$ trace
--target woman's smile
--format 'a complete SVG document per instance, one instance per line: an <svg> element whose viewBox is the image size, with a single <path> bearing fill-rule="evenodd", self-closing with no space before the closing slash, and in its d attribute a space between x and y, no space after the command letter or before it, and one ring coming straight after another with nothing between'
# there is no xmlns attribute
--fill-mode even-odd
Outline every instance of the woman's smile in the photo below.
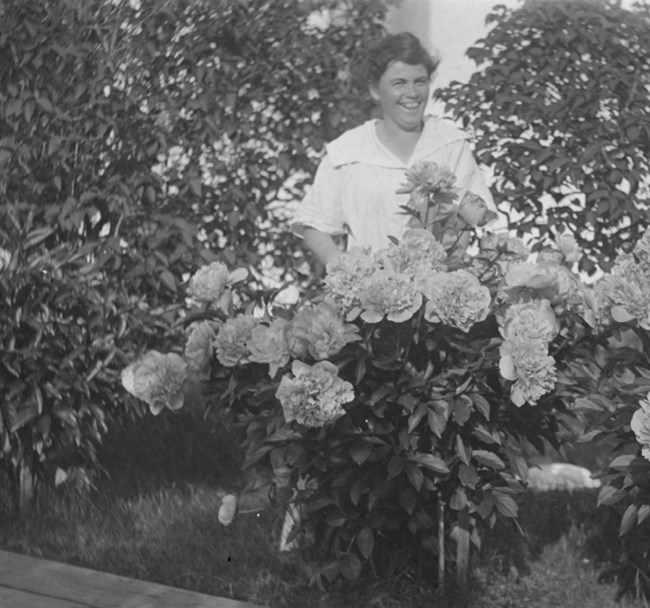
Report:
<svg viewBox="0 0 650 608"><path fill-rule="evenodd" d="M421 128L422 119L429 95L430 86L429 77L426 67L420 64L414 65L408 64L401 61L393 61L388 67L378 82L370 87L371 96L381 105L384 120L406 131L412 131Z"/></svg>

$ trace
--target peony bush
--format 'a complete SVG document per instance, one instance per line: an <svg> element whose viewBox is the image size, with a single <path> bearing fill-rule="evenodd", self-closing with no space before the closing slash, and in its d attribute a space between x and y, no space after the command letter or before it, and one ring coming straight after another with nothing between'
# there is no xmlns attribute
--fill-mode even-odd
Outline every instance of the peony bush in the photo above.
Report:
<svg viewBox="0 0 650 608"><path fill-rule="evenodd" d="M471 545L480 546L483 527L517 515L516 495L524 488L531 451L558 444L559 419L569 413L558 396L562 385L557 381L568 365L566 354L587 335L585 290L572 268L576 261L575 241L565 234L549 249L534 256L520 239L490 232L483 226L490 218L486 207L466 198L458 202L453 175L445 168L427 162L413 167L402 190L412 194L403 211L410 215L410 229L382 251L358 250L343 253L328 265L321 291L290 306L279 305L270 293L251 292L246 283L246 271L218 265L201 269L189 280L188 295L194 303L186 315L187 339L183 366L173 354L159 388L151 388L146 359L133 363L124 371L125 388L149 403L152 413L180 407L182 377L199 376L203 382L212 413L239 435L245 454L244 466L266 470L270 497L301 515L293 534L305 531L321 558L311 577L316 584L341 575L354 580L381 545L389 546L395 536L411 538L411 547L438 560L440 577L455 562L459 577L466 575Z"/></svg>
<svg viewBox="0 0 650 608"><path fill-rule="evenodd" d="M598 498L599 505L618 510L624 557L611 572L621 583L622 591L650 594L650 455L650 323L650 230L646 230L642 237L629 251L618 256L611 270L594 284L581 290L583 304L581 312L585 325L591 329L591 336L572 351L565 385L560 392L561 397L584 423L587 438L599 446L603 459L600 473L603 482Z"/></svg>

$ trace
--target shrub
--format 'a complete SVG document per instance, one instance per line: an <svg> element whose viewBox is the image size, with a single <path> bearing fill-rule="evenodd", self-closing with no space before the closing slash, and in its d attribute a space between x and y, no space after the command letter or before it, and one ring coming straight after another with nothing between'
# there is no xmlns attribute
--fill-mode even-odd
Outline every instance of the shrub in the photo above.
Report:
<svg viewBox="0 0 650 608"><path fill-rule="evenodd" d="M119 422L138 411L135 400L116 397L115 374L101 371L88 380L87 375L103 359L96 346L110 343L110 334L121 336L113 361L117 364L123 348L134 359L145 348L170 349L176 337L170 329L181 313L180 284L200 266L218 259L249 262L273 259L282 276L301 263L293 237L282 228L281 213L287 197L298 197L325 141L360 116L366 102L358 96L348 72L355 51L381 33L382 3L371 0L348 5L345 19L335 19L323 28L309 26L309 14L334 7L331 2L181 2L125 2L36 0L0 2L0 227L0 255L12 258L2 277L9 309L3 318L3 356L13 370L24 355L30 372L4 380L3 464L25 471L47 468L49 478L68 461L89 465L109 415ZM77 370L60 378L66 389L50 394L56 356ZM54 417L54 428L39 429L40 415L56 405L55 411L73 412L68 421ZM40 326L44 326L40 344L52 349L15 352L12 343L27 347ZM52 311L46 322L41 305ZM61 424L67 430L54 442ZM13 408L25 412L16 419Z"/></svg>
<svg viewBox="0 0 650 608"><path fill-rule="evenodd" d="M322 567L313 571L313 582L320 583L342 576L353 580L373 557L375 547L402 533L430 556L438 556L442 577L445 563L456 563L459 576L465 576L471 543L479 545L483 521L492 526L498 516L514 518L518 512L515 498L528 471L522 446L526 441L543 450L545 441L556 443L558 402L554 393L556 367L563 368L565 348L584 331L572 308L579 284L558 250L535 262L524 262L529 253L519 240L485 234L476 256L464 255L452 237L446 251L430 232L414 228L382 252L344 254L329 266L323 292L289 309L274 304L272 293L257 293L243 283L244 275L216 263L193 275L190 294L211 297L189 313L185 363L195 374L204 375L207 399L213 401L212 413L240 435L246 454L245 466L267 470L271 494L278 502L296 505L325 555ZM176 409L179 383L162 376L150 364L164 355L151 353L128 367L123 376L127 389L157 412L163 403ZM430 206L454 229L464 233L470 227L458 218L452 192L442 191L424 197L425 205L408 212L428 218ZM434 181L439 167L425 167ZM181 361L167 361L180 369Z"/></svg>
<svg viewBox="0 0 650 608"><path fill-rule="evenodd" d="M479 67L467 83L457 83L436 92L453 115L476 134L476 157L493 171L495 196L505 202L501 209L510 215L513 230L536 238L542 243L569 228L585 252L580 269L592 274L599 268L608 271L621 247L640 238L645 222L648 193L647 175L650 171L649 122L650 93L644 76L650 68L650 12L639 3L628 9L607 0L577 0L569 2L529 0L515 9L497 5L488 19L493 27L466 53Z"/></svg>
<svg viewBox="0 0 650 608"><path fill-rule="evenodd" d="M110 291L105 289L97 275L81 275L68 256L58 259L47 256L24 257L15 254L0 272L0 297L3 305L0 314L0 331L2 335L1 364L4 371L0 380L0 465L14 478L18 508L23 512L29 508L35 483L39 480L59 484L67 480L81 487L87 486L98 469L96 450L107 427L107 418L121 407L116 381L117 373L125 358L121 351L128 336L125 308Z"/></svg>
<svg viewBox="0 0 650 608"><path fill-rule="evenodd" d="M610 272L585 292L585 320L592 328L592 336L571 353L566 383L560 395L582 419L586 434L585 439L600 447L606 459L600 472L603 484L598 497L598 504L617 513L620 520L619 532L624 549L621 561L623 592L648 592L648 553L650 545L650 439L648 418L650 407L648 400L650 389L649 329L650 293L648 289L650 273L650 231L646 231L642 238L635 244L630 253L618 255Z"/></svg>

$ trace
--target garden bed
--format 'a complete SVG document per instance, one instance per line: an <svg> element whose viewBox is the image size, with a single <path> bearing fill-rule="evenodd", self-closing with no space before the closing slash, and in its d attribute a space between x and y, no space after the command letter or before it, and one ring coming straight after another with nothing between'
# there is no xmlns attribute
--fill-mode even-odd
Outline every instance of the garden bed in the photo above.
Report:
<svg viewBox="0 0 650 608"><path fill-rule="evenodd" d="M280 554L277 549L281 514L272 508L260 513L240 514L230 527L223 527L216 518L223 492L238 488L238 455L228 437L213 433L191 415L170 414L153 419L149 417L109 435L101 455L107 472L88 495L65 488L41 491L31 515L21 521L11 515L7 493L1 493L0 548L108 572L279 608L314 606L329 608L352 606L416 608L441 599L431 583L435 568L432 560L408 559L405 550L378 557L375 569L353 583L342 582L324 591L309 585L310 557L299 552ZM468 605L480 608L523 605L543 608L553 606L611 607L617 591L616 580L603 584L597 582L606 565L598 562L598 551L610 560L617 537L617 520L596 509L594 491L526 495L520 502L520 521L529 543L524 543L513 525L496 529L484 546L490 548L477 557L468 600L447 597L448 606ZM644 603L624 598L621 608L640 608ZM609 554L593 544L595 537L607 543Z"/></svg>

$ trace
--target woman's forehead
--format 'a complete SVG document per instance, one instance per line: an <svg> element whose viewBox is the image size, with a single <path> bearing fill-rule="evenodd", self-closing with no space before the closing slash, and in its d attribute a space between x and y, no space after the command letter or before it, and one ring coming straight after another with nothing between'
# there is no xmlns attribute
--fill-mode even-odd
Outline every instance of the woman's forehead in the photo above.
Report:
<svg viewBox="0 0 650 608"><path fill-rule="evenodd" d="M387 66L384 72L383 77L392 78L400 76L402 77L417 78L423 76L428 78L428 72L426 67L422 64L409 64L399 60L392 60Z"/></svg>

